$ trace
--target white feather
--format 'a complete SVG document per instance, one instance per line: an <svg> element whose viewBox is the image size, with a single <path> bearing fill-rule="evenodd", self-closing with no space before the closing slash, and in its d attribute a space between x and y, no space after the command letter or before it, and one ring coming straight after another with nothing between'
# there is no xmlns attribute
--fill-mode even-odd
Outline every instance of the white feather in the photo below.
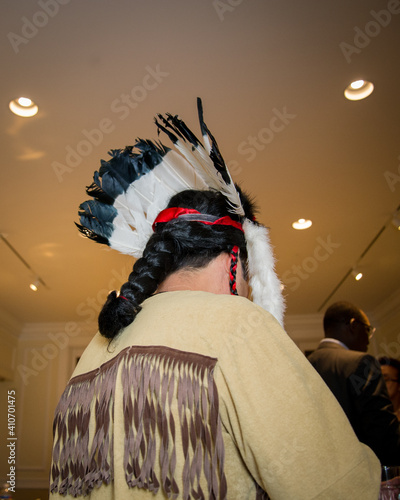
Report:
<svg viewBox="0 0 400 500"><path fill-rule="evenodd" d="M163 161L152 170L131 184L126 192L118 196L114 202L114 206L118 211L118 216L112 221L115 228L109 240L110 246L119 251L139 258L142 254L145 246L152 233L152 225L156 217L167 205L172 196L186 189L206 190L210 188L196 170L179 154L174 151L170 151L163 157Z"/></svg>
<svg viewBox="0 0 400 500"><path fill-rule="evenodd" d="M207 134L203 134L203 143L206 150L209 155L211 151L211 143L208 135Z"/></svg>
<svg viewBox="0 0 400 500"><path fill-rule="evenodd" d="M178 150L193 167L204 180L210 189L211 188L221 192L228 200L233 210L237 215L243 216L244 212L241 201L230 174L226 167L231 183L227 185L221 175L215 167L214 164L206 150L202 145L195 147L189 142L187 142L179 138L175 145Z"/></svg>
<svg viewBox="0 0 400 500"><path fill-rule="evenodd" d="M253 302L261 306L273 315L283 327L285 305L280 282L274 270L275 262L267 228L258 225L246 219L243 225L245 235L248 254L250 285L252 290Z"/></svg>

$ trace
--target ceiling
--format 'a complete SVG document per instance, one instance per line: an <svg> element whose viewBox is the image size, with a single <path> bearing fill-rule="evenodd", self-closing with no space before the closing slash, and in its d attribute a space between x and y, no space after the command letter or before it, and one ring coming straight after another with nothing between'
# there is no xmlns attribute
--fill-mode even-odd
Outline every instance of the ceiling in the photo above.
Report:
<svg viewBox="0 0 400 500"><path fill-rule="evenodd" d="M334 300L348 299L370 312L400 287L400 234L389 222L400 203L400 13L396 1L334 0L323 2L290 0L136 1L2 0L0 17L2 66L0 127L2 132L0 231L9 244L0 239L0 309L21 323L94 320L107 292L125 282L132 265L131 259L81 237L75 227L78 205L87 198L85 191L107 150L133 144L136 138L157 138L153 118L158 112L178 114L197 132L196 96L202 97L206 119L235 178L259 204L259 220L270 227L279 276L284 281L288 315L318 313ZM376 89L367 99L351 103L342 94L349 82L360 79L372 81ZM31 98L39 105L39 113L31 119L14 116L8 109L9 100L22 96ZM312 219L312 228L295 232L290 223L300 217ZM36 274L46 283L35 294L27 286ZM365 275L359 283L347 274L357 262ZM363 258L359 258L382 229L381 234Z"/></svg>

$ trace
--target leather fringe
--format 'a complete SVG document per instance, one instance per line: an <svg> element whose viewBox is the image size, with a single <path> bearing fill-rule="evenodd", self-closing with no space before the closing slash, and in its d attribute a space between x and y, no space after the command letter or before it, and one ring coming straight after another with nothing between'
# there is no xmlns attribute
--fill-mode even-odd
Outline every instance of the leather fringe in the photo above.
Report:
<svg viewBox="0 0 400 500"><path fill-rule="evenodd" d="M69 494L73 496L88 495L94 487L98 487L102 484L109 484L113 478L113 438L112 425L114 405L112 396L114 391L118 364L114 363L104 366L98 370L72 379L65 390L56 409L53 427L54 441L51 474L53 481L51 485L51 492L58 492L62 495ZM94 435L90 437L89 428L91 414L95 414L95 422Z"/></svg>
<svg viewBox="0 0 400 500"><path fill-rule="evenodd" d="M212 375L217 359L159 346L139 347L132 346L122 351L114 358L96 370L71 379L56 409L53 429L54 435L53 459L51 473L51 491L74 496L87 495L95 488L113 481L113 433L115 392L122 380L123 402L123 414L125 434L124 465L126 481L130 488L138 487L157 492L161 486L168 498L201 499L227 499L227 486L224 471L224 448L219 411L218 392ZM177 453L184 458L182 478L176 476ZM182 449L176 450L177 442L181 443ZM177 485L182 484L183 492Z"/></svg>

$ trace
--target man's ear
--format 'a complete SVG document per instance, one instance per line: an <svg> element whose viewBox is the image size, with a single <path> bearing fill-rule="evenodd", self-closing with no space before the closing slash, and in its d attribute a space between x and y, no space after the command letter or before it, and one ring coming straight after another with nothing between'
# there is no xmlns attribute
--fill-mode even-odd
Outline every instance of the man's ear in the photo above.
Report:
<svg viewBox="0 0 400 500"><path fill-rule="evenodd" d="M221 260L221 265L223 265L223 268L226 273L230 273L231 259L230 253L224 252L223 253L219 255L219 257Z"/></svg>
<svg viewBox="0 0 400 500"><path fill-rule="evenodd" d="M359 333L357 325L357 320L354 318L352 318L349 323L347 327L348 329L347 339L349 343L349 347L352 348L351 345L352 347L353 342L357 342L358 337ZM355 347L354 348L355 350L359 350Z"/></svg>

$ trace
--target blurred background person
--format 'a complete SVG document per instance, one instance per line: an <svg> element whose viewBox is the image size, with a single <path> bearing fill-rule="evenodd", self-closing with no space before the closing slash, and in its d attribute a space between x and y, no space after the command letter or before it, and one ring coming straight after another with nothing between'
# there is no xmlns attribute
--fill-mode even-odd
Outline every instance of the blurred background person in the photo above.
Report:
<svg viewBox="0 0 400 500"><path fill-rule="evenodd" d="M394 358L386 357L380 357L379 361L388 392L390 398L392 402L396 416L400 421L400 361Z"/></svg>
<svg viewBox="0 0 400 500"><path fill-rule="evenodd" d="M371 325L365 313L356 306L348 302L342 301L333 304L326 310L323 321L323 325L325 336L318 347L308 358L340 403L360 441L368 445L375 453L383 465L400 465L400 432L399 423L395 416L378 360L373 356L366 354L370 338L375 330Z"/></svg>

